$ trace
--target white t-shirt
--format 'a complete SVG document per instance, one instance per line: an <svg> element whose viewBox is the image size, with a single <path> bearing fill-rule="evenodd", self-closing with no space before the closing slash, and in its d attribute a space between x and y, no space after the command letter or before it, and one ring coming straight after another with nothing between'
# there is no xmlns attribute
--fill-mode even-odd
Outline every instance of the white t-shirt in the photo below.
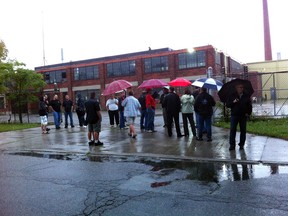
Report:
<svg viewBox="0 0 288 216"><path fill-rule="evenodd" d="M118 102L118 99L114 98L114 99L109 98L111 99L108 99L106 103L106 107L108 107L108 110L113 111L118 110L118 104L117 106Z"/></svg>

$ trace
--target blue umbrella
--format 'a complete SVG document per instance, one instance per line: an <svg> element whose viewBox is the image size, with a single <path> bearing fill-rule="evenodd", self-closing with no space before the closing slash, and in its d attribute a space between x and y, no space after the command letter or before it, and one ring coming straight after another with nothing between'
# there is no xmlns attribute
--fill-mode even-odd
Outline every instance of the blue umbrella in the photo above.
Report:
<svg viewBox="0 0 288 216"><path fill-rule="evenodd" d="M212 78L200 78L196 80L191 84L194 86L201 87L205 88L219 91L223 85L224 84L220 81Z"/></svg>

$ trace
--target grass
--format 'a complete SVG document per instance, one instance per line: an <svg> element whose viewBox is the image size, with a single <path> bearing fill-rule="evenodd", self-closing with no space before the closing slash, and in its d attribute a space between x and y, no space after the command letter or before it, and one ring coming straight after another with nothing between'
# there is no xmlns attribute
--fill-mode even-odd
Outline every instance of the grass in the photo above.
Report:
<svg viewBox="0 0 288 216"><path fill-rule="evenodd" d="M269 118L265 119L253 119L247 122L247 132L253 134L260 135L288 140L288 118L282 118L276 119ZM230 122L217 122L213 125L216 126L226 128L230 128ZM239 131L239 127L238 125L238 129Z"/></svg>
<svg viewBox="0 0 288 216"><path fill-rule="evenodd" d="M22 123L24 124L18 123L0 123L0 132L3 132L12 131L26 129L31 128L40 127L40 124L38 123Z"/></svg>

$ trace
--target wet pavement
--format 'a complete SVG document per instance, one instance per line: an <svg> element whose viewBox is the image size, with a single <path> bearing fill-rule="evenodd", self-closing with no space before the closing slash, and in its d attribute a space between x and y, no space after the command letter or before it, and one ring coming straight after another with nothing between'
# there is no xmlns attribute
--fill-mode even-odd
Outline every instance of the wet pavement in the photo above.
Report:
<svg viewBox="0 0 288 216"><path fill-rule="evenodd" d="M213 142L197 141L194 136L177 138L174 131L173 137L169 138L163 125L162 117L159 112L155 119L156 133L139 132L136 139L130 138L127 131L109 127L107 113L103 111L103 118L102 131L100 137L105 146L89 147L87 137L87 129L78 127L56 130L50 124L50 134L41 134L40 128L0 133L0 215L70 215L126 215L159 215L163 216L186 215L211 215L215 216L232 215L287 215L288 210L287 199L288 169L286 157L288 149L288 141L248 134L245 149L229 152L228 136L229 130L213 127ZM38 116L30 116L33 123L38 121ZM74 115L75 123L77 123L76 115ZM135 127L140 128L138 122Z"/></svg>
<svg viewBox="0 0 288 216"><path fill-rule="evenodd" d="M41 134L40 127L18 131L0 133L0 151L8 153L19 152L44 152L46 155L50 153L82 155L115 155L169 159L182 160L224 162L236 162L255 164L274 164L287 165L288 161L287 157L288 153L288 141L284 140L250 134L247 134L246 144L242 152L237 148L232 152L228 150L229 146L228 140L229 134L229 130L216 127L212 129L213 142L207 142L204 135L204 141L197 141L193 136L177 138L175 130L174 129L172 138L168 137L167 132L163 126L163 120L161 114L161 110L157 110L155 121L155 129L158 131L154 133L148 133L140 130L139 121L139 117L136 121L136 126L138 134L136 139L128 137L128 130L109 127L109 119L107 113L103 111L102 131L100 135L100 140L105 144L101 147L97 146L89 147L87 136L87 128L83 128L77 127L78 121L74 112L74 118L75 128L68 127L66 130L63 126L60 130L56 130L52 122L53 118L50 114L49 120L52 124L48 126L51 128L50 134ZM30 116L30 122L38 122L38 116ZM237 140L240 136L237 132Z"/></svg>

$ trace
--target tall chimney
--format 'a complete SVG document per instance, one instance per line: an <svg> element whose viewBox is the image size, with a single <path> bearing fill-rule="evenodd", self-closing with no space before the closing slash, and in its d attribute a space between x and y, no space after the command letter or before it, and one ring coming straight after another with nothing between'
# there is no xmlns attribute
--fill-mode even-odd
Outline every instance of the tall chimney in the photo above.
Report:
<svg viewBox="0 0 288 216"><path fill-rule="evenodd" d="M272 60L272 51L271 46L270 29L269 22L268 7L267 0L263 0L263 12L264 30L264 42L265 56L265 60Z"/></svg>

